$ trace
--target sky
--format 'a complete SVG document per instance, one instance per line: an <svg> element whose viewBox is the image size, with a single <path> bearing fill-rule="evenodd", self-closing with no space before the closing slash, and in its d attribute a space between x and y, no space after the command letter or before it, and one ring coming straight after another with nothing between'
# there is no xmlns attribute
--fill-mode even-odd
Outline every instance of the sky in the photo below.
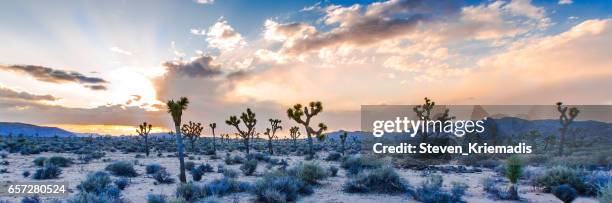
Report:
<svg viewBox="0 0 612 203"><path fill-rule="evenodd" d="M612 4L607 1L549 0L453 1L449 0L325 1L218 0L142 1L113 0L107 1L2 1L0 11L0 121L18 122L61 127L78 132L93 132L113 134L135 134L134 126L145 121L159 127L156 131L166 131L172 127L172 119L166 111L165 102L185 95L191 102L182 119L205 123L218 122L218 132L234 133L233 128L225 124L225 120L250 108L257 113L259 132L269 127L268 118L279 118L286 127L297 125L285 116L286 109L294 104L321 101L325 110L313 122L324 122L333 130L358 130L360 105L393 104L419 104L426 96L441 104L529 104L548 105L560 101L570 104L612 104L612 26Z"/></svg>

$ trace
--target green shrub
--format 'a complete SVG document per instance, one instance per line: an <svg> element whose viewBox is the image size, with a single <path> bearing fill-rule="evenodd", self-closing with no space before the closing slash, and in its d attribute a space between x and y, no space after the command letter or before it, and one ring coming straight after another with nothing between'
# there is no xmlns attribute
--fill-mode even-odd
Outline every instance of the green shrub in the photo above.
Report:
<svg viewBox="0 0 612 203"><path fill-rule="evenodd" d="M204 172L198 169L198 168L194 168L190 171L192 175L194 181L199 181L201 180L203 175L204 175Z"/></svg>
<svg viewBox="0 0 612 203"><path fill-rule="evenodd" d="M324 159L327 161L336 161L341 160L339 159L343 156L340 153L336 152L330 152L326 158Z"/></svg>
<svg viewBox="0 0 612 203"><path fill-rule="evenodd" d="M146 174L154 174L161 170L164 170L165 168L158 164L150 164L146 166L145 171L146 169Z"/></svg>
<svg viewBox="0 0 612 203"><path fill-rule="evenodd" d="M307 184L301 180L282 171L274 171L265 174L263 179L257 181L253 187L252 191L256 196L258 201L265 202L279 201L282 202L296 201L300 195L308 195L313 193L312 187Z"/></svg>
<svg viewBox="0 0 612 203"><path fill-rule="evenodd" d="M129 180L129 179L123 177L116 179L114 182L118 189L123 190L128 186L130 181Z"/></svg>
<svg viewBox="0 0 612 203"><path fill-rule="evenodd" d="M506 172L505 174L511 183L517 183L520 177L522 176L523 172L522 168L523 166L523 161L517 156L512 156L507 159L506 167Z"/></svg>
<svg viewBox="0 0 612 203"><path fill-rule="evenodd" d="M577 170L566 167L560 166L556 166L549 169L542 175L536 178L536 186L543 187L545 192L551 192L553 188L565 184L567 184L578 191L579 194L583 194L586 190L586 185L581 177L582 177L582 173Z"/></svg>
<svg viewBox="0 0 612 203"><path fill-rule="evenodd" d="M451 193L446 192L442 190L442 186L443 180L442 176L435 174L431 174L421 184L416 190L413 195L417 200L425 203L458 202L463 202L462 197L465 193L466 188L467 190L467 185L459 183L453 183L453 187L451 189Z"/></svg>
<svg viewBox="0 0 612 203"><path fill-rule="evenodd" d="M344 191L351 193L377 193L394 194L401 193L407 191L408 187L407 183L397 174L393 168L389 167L384 167L382 168L378 168L376 169L363 171L358 174L354 176L350 177L344 185Z"/></svg>
<svg viewBox="0 0 612 203"><path fill-rule="evenodd" d="M64 157L58 156L54 156L45 160L45 164L51 164L55 165L59 167L68 167L73 164L72 160L69 159Z"/></svg>
<svg viewBox="0 0 612 203"><path fill-rule="evenodd" d="M209 196L223 196L227 194L238 192L244 192L249 190L253 187L249 183L237 181L236 179L222 178L223 179L218 179L204 185L201 189L202 195Z"/></svg>
<svg viewBox="0 0 612 203"><path fill-rule="evenodd" d="M553 188L552 193L559 199L565 203L570 203L575 199L577 198L577 191L573 188L570 186L566 184L564 184Z"/></svg>
<svg viewBox="0 0 612 203"><path fill-rule="evenodd" d="M237 175L239 175L237 171L229 168L224 170L223 171L223 176L227 178L235 178L239 176Z"/></svg>
<svg viewBox="0 0 612 203"><path fill-rule="evenodd" d="M186 183L181 183L177 188L175 193L177 197L182 198L189 202L201 197L202 193L202 191L200 187L190 182Z"/></svg>
<svg viewBox="0 0 612 203"><path fill-rule="evenodd" d="M253 174L256 170L257 169L258 161L254 159L253 159L245 161L240 167L241 172L242 171L244 175L248 176Z"/></svg>
<svg viewBox="0 0 612 203"><path fill-rule="evenodd" d="M106 170L110 172L112 174L118 176L131 177L135 177L138 175L134 168L132 163L125 161L120 161L108 165L105 169Z"/></svg>
<svg viewBox="0 0 612 203"><path fill-rule="evenodd" d="M33 162L35 165L40 167L44 166L44 164L47 159L46 157L38 157L34 159Z"/></svg>
<svg viewBox="0 0 612 203"><path fill-rule="evenodd" d="M153 178L158 182L156 183L165 184L171 184L175 182L175 179L164 169L165 170L160 170L153 175Z"/></svg>
<svg viewBox="0 0 612 203"><path fill-rule="evenodd" d="M318 181L324 179L328 177L327 171L318 164L313 162L309 162L305 163L301 163L293 168L289 169L289 174L293 175L308 184L318 184Z"/></svg>
<svg viewBox="0 0 612 203"><path fill-rule="evenodd" d="M195 167L195 163L191 161L187 161L186 163L185 161L185 169L189 171L193 169Z"/></svg>
<svg viewBox="0 0 612 203"><path fill-rule="evenodd" d="M91 173L87 175L86 179L80 183L77 187L81 192L94 192L106 190L112 181L108 173L102 171L98 171L98 172Z"/></svg>
<svg viewBox="0 0 612 203"><path fill-rule="evenodd" d="M36 179L53 179L58 178L62 171L59 167L55 166L56 165L48 164L50 165L46 165L42 168L36 170L34 175L33 178Z"/></svg>
<svg viewBox="0 0 612 203"><path fill-rule="evenodd" d="M339 169L335 166L330 166L329 169L330 174L332 177L336 177L337 175L337 173Z"/></svg>
<svg viewBox="0 0 612 203"><path fill-rule="evenodd" d="M357 174L363 170L366 169L371 169L383 167L384 163L380 158L375 157L371 155L355 155L347 158L341 163L341 167L347 170L348 174Z"/></svg>

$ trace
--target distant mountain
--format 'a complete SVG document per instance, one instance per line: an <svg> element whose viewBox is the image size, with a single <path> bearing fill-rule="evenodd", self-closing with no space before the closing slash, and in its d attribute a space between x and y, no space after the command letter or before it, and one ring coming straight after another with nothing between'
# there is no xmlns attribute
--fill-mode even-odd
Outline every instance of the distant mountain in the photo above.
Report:
<svg viewBox="0 0 612 203"><path fill-rule="evenodd" d="M548 135L551 134L557 136L559 133L560 124L558 120L529 120L513 117L504 117L502 118L490 118L485 121L485 127L487 130L483 133L483 137L488 137L493 129L496 129L497 136L506 137L513 137L523 135L533 130L537 131L544 135ZM568 132L571 136L572 133L578 133L582 136L594 137L607 136L612 135L612 123L608 123L597 121L574 121L570 127L574 131ZM348 131L348 140L355 139L361 140L374 138L371 132L357 131ZM399 133L394 133L382 136L386 139L396 139L401 140L405 139L408 135ZM328 139L338 140L343 131L334 131L326 134Z"/></svg>
<svg viewBox="0 0 612 203"><path fill-rule="evenodd" d="M75 133L70 132L60 128L54 127L39 126L30 124L22 123L0 122L0 136L9 136L7 135L16 136L21 136L19 135L28 136L51 137L55 136L62 137L70 137L75 136Z"/></svg>

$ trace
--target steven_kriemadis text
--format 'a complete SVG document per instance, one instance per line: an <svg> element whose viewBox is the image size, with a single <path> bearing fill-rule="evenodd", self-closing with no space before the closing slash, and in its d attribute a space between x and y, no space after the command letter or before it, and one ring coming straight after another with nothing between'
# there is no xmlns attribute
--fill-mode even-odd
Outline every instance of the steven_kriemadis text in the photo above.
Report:
<svg viewBox="0 0 612 203"><path fill-rule="evenodd" d="M452 134L458 137L462 137L468 133L483 133L485 130L484 122L486 117L481 120L448 120L444 121L436 120L412 120L407 117L397 117L393 120L375 120L372 124L372 133L374 137L379 138L388 133L408 133L409 137L414 137L419 134L432 133L443 133ZM486 143L468 143L466 150L462 145L453 146L447 145L441 146L433 145L424 142L419 144L401 143L396 143L391 145L380 143L374 143L372 149L374 153L406 153L410 154L417 153L445 153L466 155L475 153L476 154L527 154L532 153L532 147L524 143L520 143L516 145L504 146L493 146Z"/></svg>

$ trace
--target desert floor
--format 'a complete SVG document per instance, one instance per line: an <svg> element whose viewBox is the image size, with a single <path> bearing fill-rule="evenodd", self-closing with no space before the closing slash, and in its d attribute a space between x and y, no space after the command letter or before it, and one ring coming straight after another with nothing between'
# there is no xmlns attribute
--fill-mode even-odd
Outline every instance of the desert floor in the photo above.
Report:
<svg viewBox="0 0 612 203"><path fill-rule="evenodd" d="M74 164L70 167L64 169L59 179L54 179L49 181L67 181L69 185L70 197L79 192L76 187L90 172L101 171L110 163L118 160L130 161L139 160L135 167L140 176L130 179L131 183L122 193L124 198L132 202L146 202L147 194L165 194L173 197L177 184L154 184L155 180L145 174L145 165L155 163L165 166L172 175L178 174L178 159L174 157L165 157L170 153L165 153L163 157L152 156L145 158L135 158L135 154L127 154L106 152L106 156L102 159L111 158L112 162L104 162L100 159L94 160L87 164ZM343 169L340 169L337 177L331 177L323 181L319 187L315 189L314 194L300 198L298 202L348 202L352 203L367 202L389 203L394 202L417 202L407 195L357 194L350 194L342 191L342 186L347 179ZM25 171L29 171L33 174L37 168L32 162L37 157L49 157L57 155L76 159L78 155L65 153L42 153L37 155L27 155L9 154L6 160L10 162L8 167L9 173L0 174L0 181L12 181L16 182L33 181L40 181L30 178L25 178L21 175ZM461 174L453 173L442 173L445 187L449 187L452 181L460 181L469 185L469 189L464 198L467 202L500 202L487 198L480 185L482 178L496 176L493 171L485 169L482 173L465 173ZM521 186L519 190L521 196L525 202L562 202L551 194L539 192L536 188L529 186ZM220 159L212 160L208 156L200 155L195 155L196 159L187 161L193 161L198 165L204 163L210 163L216 172L218 164L223 164L227 168L232 168L239 171L240 165L226 165L223 161L226 152L219 152ZM424 178L419 171L399 169L398 173L410 183L413 187L419 184ZM253 202L255 196L249 193L237 193L219 198L224 202ZM266 165L260 162L255 176L245 176L241 174L237 179L241 181L253 182L267 170ZM298 162L303 161L303 157L293 156L273 156L274 158L285 159L289 162L290 166ZM214 172L205 174L201 182L222 178L222 174ZM576 199L575 203L598 202L594 198L582 198ZM0 197L0 200L7 200L11 202L20 202L21 197ZM339 165L337 162L318 161L322 166ZM187 172L188 180L192 180L191 175Z"/></svg>

